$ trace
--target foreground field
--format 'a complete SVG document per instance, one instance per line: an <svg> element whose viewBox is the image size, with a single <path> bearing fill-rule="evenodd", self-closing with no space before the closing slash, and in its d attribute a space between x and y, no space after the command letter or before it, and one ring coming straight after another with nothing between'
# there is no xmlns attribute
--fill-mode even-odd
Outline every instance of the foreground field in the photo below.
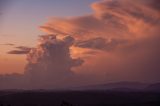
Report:
<svg viewBox="0 0 160 106"><path fill-rule="evenodd" d="M128 92L108 91L1 91L0 94L0 106L160 106L160 93L154 92Z"/></svg>

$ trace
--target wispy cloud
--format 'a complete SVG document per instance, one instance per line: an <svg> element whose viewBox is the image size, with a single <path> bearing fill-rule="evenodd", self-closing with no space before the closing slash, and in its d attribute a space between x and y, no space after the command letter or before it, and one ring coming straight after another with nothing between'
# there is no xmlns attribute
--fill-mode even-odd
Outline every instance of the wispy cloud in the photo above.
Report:
<svg viewBox="0 0 160 106"><path fill-rule="evenodd" d="M27 54L30 52L31 48L29 47L21 46L15 47L16 49L17 50L12 50L6 53L10 54L14 54L18 55Z"/></svg>
<svg viewBox="0 0 160 106"><path fill-rule="evenodd" d="M15 44L11 43L3 43L5 44L0 44L0 45L7 46L15 46Z"/></svg>

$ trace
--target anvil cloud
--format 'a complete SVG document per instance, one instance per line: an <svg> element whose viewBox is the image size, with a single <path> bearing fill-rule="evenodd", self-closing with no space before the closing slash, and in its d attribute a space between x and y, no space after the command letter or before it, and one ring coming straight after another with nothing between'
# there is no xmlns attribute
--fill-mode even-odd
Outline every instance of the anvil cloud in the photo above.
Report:
<svg viewBox="0 0 160 106"><path fill-rule="evenodd" d="M87 52L92 54L89 57L84 53L83 56L88 58L85 58L85 63L81 67L77 69L79 73L87 73L89 72L92 76L94 72L95 75L100 74L100 79L104 77L103 81L127 80L150 81L150 82L155 81L159 81L160 79L157 77L160 73L160 68L158 64L160 63L160 57L159 55L160 49L158 45L160 45L159 41L160 35L159 29L160 27L160 6L158 0L104 0L93 3L91 6L94 12L93 14L84 15L84 16L64 18L62 17L54 17L41 27L42 30L48 32L46 33L51 33L58 34L62 36L68 34L72 36L76 39L75 47L84 48L84 51L88 50ZM83 50L81 48L80 55L75 56L82 56ZM97 54L93 56L93 52L97 52Z"/></svg>

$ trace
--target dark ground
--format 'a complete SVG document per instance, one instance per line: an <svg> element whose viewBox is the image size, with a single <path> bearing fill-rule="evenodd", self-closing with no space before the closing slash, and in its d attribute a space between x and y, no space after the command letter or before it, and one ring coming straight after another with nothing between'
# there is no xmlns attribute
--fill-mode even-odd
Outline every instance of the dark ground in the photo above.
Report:
<svg viewBox="0 0 160 106"><path fill-rule="evenodd" d="M0 106L160 106L160 93L152 92L127 92L109 91L0 91Z"/></svg>

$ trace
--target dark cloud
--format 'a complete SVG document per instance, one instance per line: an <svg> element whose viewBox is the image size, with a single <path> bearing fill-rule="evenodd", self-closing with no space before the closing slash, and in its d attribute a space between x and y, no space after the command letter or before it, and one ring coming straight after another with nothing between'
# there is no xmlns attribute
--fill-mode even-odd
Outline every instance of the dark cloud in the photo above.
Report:
<svg viewBox="0 0 160 106"><path fill-rule="evenodd" d="M6 53L11 54L19 54L17 55L22 54L28 54L29 52L30 51L22 50L13 50Z"/></svg>
<svg viewBox="0 0 160 106"><path fill-rule="evenodd" d="M41 35L39 44L36 48L32 49L31 50L27 57L29 63L28 64L26 67L26 70L25 75L32 79L31 80L32 85L35 85L35 87L45 86L50 85L55 86L56 83L59 83L66 80L63 79L70 79L74 73L72 72L71 68L74 67L81 65L83 62L83 60L79 59L72 59L70 53L70 48L73 44L75 39L69 36L65 37L62 39L57 39L56 36L52 35L44 35L46 36L42 36Z"/></svg>
<svg viewBox="0 0 160 106"><path fill-rule="evenodd" d="M11 54L18 54L16 55L28 54L30 52L31 48L23 46L18 46L20 47L14 47L18 50L12 50L6 53Z"/></svg>
<svg viewBox="0 0 160 106"><path fill-rule="evenodd" d="M103 50L108 51L113 50L120 45L122 45L126 43L127 43L127 41L119 39L106 39L99 37L100 38L95 38L83 41L77 42L75 45L75 46L83 48L95 49L99 50Z"/></svg>

